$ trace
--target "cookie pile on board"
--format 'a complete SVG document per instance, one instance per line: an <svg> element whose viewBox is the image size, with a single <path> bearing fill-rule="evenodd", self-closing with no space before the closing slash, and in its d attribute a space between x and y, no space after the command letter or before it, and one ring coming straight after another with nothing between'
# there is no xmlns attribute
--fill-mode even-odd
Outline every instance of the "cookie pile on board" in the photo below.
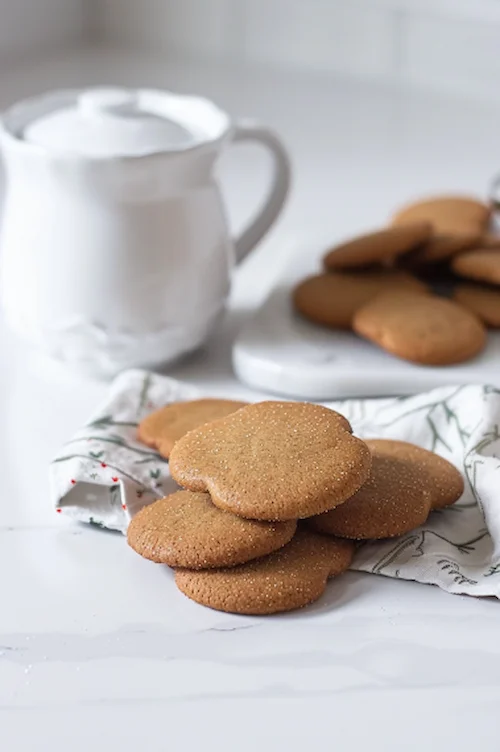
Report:
<svg viewBox="0 0 500 752"><path fill-rule="evenodd" d="M329 578L338 576L350 566L358 542L401 535L424 523L431 511L451 505L463 494L463 477L448 461L413 444L382 439L363 441L353 435L349 422L339 413L316 404L272 401L250 404L226 400L206 399L168 405L146 417L139 426L138 437L169 459L170 472L183 489L140 510L130 523L127 535L129 545L144 558L175 568L175 582L182 592L197 603L222 611L246 614L270 614L300 608L320 598Z"/></svg>
<svg viewBox="0 0 500 752"><path fill-rule="evenodd" d="M500 239L491 232L491 208L477 199L456 196L434 198L410 204L395 214L389 227L351 240L329 250L323 258L324 272L301 282L293 292L294 307L308 320L333 329L350 329L394 355L415 363L438 366L460 363L473 358L484 349L487 339L486 328L500 328Z"/></svg>

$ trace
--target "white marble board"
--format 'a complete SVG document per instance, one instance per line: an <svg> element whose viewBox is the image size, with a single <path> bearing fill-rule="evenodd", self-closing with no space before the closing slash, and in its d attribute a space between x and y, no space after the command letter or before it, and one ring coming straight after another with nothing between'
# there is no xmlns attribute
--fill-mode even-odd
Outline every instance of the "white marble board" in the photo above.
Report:
<svg viewBox="0 0 500 752"><path fill-rule="evenodd" d="M322 250L311 255L310 249L300 249L294 256L287 272L261 307L243 327L233 347L233 367L239 379L254 388L290 397L317 400L351 397L402 395L416 393L442 385L481 382L500 386L500 332L489 332L487 347L480 356L466 363L445 367L424 367L400 360L350 332L330 330L307 322L294 311L291 302L291 291L298 280L319 270Z"/></svg>

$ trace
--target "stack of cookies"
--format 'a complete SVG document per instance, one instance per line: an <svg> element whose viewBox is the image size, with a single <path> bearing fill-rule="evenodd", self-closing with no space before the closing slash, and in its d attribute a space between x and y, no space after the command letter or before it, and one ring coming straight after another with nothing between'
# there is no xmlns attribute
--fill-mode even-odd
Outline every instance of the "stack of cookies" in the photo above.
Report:
<svg viewBox="0 0 500 752"><path fill-rule="evenodd" d="M481 352L486 343L486 327L500 327L500 238L490 233L491 209L486 204L473 198L441 197L413 203L396 213L390 227L352 240L329 250L323 258L324 272L301 282L294 291L294 307L310 321L335 329L350 329L396 356L417 363L428 365L449 365L469 360ZM462 283L460 277L474 282Z"/></svg>
<svg viewBox="0 0 500 752"><path fill-rule="evenodd" d="M397 536L423 524L432 510L453 504L463 492L462 475L444 459L416 446L401 441L375 440L364 442L353 435L349 422L336 411L309 403L265 402L248 405L225 400L199 400L169 405L146 417L139 426L139 438L169 459L171 474L183 489L142 509L130 523L127 536L130 547L147 559L174 567L177 587L195 602L223 611L248 614L268 614L300 608L322 596L328 579L339 575L349 567L359 541Z"/></svg>

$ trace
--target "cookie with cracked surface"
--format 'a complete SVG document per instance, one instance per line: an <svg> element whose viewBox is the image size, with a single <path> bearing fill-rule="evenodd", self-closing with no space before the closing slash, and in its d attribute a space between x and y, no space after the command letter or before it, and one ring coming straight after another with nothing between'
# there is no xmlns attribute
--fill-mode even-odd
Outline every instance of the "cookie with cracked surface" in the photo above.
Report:
<svg viewBox="0 0 500 752"><path fill-rule="evenodd" d="M464 489L464 480L458 469L446 459L435 453L409 442L387 439L369 439L365 441L372 452L380 456L391 458L398 458L413 464L422 477L427 476L431 494L431 501L432 509L440 509L452 505L462 496Z"/></svg>
<svg viewBox="0 0 500 752"><path fill-rule="evenodd" d="M354 273L326 273L314 276L304 280L295 288L293 295L294 306L304 317L315 323L335 329L350 329L356 311L367 302L385 290L404 289L425 293L429 290L425 284L404 271L376 270Z"/></svg>
<svg viewBox="0 0 500 752"><path fill-rule="evenodd" d="M273 523L244 519L215 507L207 493L198 493L187 491L180 491L144 507L133 519L128 526L127 537L129 545L144 558L173 567L186 567L192 569L234 566L274 552L289 542L296 531L296 521L290 521Z"/></svg>
<svg viewBox="0 0 500 752"><path fill-rule="evenodd" d="M168 404L145 417L139 424L138 431L138 437L140 441L158 450L164 457L168 458L175 442L188 432L206 423L226 416L249 403L231 400L206 398L202 399Z"/></svg>
<svg viewBox="0 0 500 752"><path fill-rule="evenodd" d="M269 401L250 405L223 419L211 423L192 431L175 444L170 457L170 470L173 477L180 485L194 491L208 491L215 506L246 518L269 520L283 520L304 518L332 508L344 501L360 487L368 475L372 456L363 441L351 435L349 422L337 412L324 407L308 403L280 402Z"/></svg>
<svg viewBox="0 0 500 752"><path fill-rule="evenodd" d="M303 607L317 600L323 593L329 578L339 575L349 567L356 547L351 541L334 539L305 530L299 530L288 544L273 554L233 568L196 571L177 569L175 576L176 585L186 596L200 604L218 610L231 613L263 615L289 611Z"/></svg>
<svg viewBox="0 0 500 752"><path fill-rule="evenodd" d="M500 290L470 283L472 284L461 284L456 286L453 292L453 299L458 303L472 312L482 320L488 327L495 328L500 328Z"/></svg>
<svg viewBox="0 0 500 752"><path fill-rule="evenodd" d="M390 292L379 296L358 310L353 320L353 328L361 336L377 344L388 352L401 358L415 363L429 365L445 365L459 363L470 359L482 351L486 343L486 332L484 326L475 315L450 300L429 295L425 296L408 293Z"/></svg>
<svg viewBox="0 0 500 752"><path fill-rule="evenodd" d="M432 236L432 225L428 222L417 222L388 228L375 232L357 237L347 242L338 245L328 251L323 260L324 267L329 270L356 269L391 261L396 257L418 247Z"/></svg>
<svg viewBox="0 0 500 752"><path fill-rule="evenodd" d="M413 462L397 456L392 456L372 446L372 467L368 480L353 496L340 506L324 514L310 519L309 524L314 530L336 536L357 540L379 539L393 537L410 531L425 522L431 510L432 497L429 477Z"/></svg>

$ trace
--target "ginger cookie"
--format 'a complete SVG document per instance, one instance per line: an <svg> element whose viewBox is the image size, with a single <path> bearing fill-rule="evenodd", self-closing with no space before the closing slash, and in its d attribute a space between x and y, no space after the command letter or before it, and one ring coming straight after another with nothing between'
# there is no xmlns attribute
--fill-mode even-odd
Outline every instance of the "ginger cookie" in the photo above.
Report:
<svg viewBox="0 0 500 752"><path fill-rule="evenodd" d="M427 476L431 495L431 504L433 509L439 509L452 505L462 496L464 489L464 482L461 474L454 465L442 457L417 445L403 441L384 439L371 439L366 441L372 453L376 453L379 457L398 458L412 463L423 476Z"/></svg>
<svg viewBox="0 0 500 752"><path fill-rule="evenodd" d="M127 533L128 544L144 558L173 567L186 567L192 569L234 566L275 551L290 541L296 530L296 521L277 522L273 523L244 519L215 507L208 494L188 491L179 491L140 510L130 523Z"/></svg>
<svg viewBox="0 0 500 752"><path fill-rule="evenodd" d="M212 399L208 398L169 404L145 417L140 423L138 429L138 438L144 443L156 449L167 459L175 442L191 430L208 422L224 417L246 405L248 403L222 399Z"/></svg>
<svg viewBox="0 0 500 752"><path fill-rule="evenodd" d="M488 326L492 328L500 328L500 290L484 287L480 285L470 284L462 284L456 286L453 293L453 299L458 303L472 312Z"/></svg>
<svg viewBox="0 0 500 752"><path fill-rule="evenodd" d="M343 504L327 513L312 518L309 523L314 530L333 535L357 540L378 539L396 536L412 530L425 522L431 510L431 488L428 476L413 462L380 451L372 443L372 466L370 476L364 485L349 499Z"/></svg>
<svg viewBox="0 0 500 752"><path fill-rule="evenodd" d="M328 270L354 269L382 263L388 261L417 247L429 239L432 234L432 225L428 222L417 222L399 226L391 227L369 234L358 237L332 248L323 259L324 267Z"/></svg>
<svg viewBox="0 0 500 752"><path fill-rule="evenodd" d="M401 267L416 270L430 264L434 265L444 261L459 253L468 250L477 243L477 237L472 241L468 236L446 236L435 236L430 239L419 248L405 256L401 260Z"/></svg>
<svg viewBox="0 0 500 752"><path fill-rule="evenodd" d="M180 485L194 491L208 491L215 506L246 518L268 520L285 520L303 518L331 509L351 496L362 484L368 475L372 456L363 441L351 435L349 422L336 412L315 404L271 401L250 405L223 419L211 423L192 431L177 442L170 456L170 470L173 477Z"/></svg>
<svg viewBox="0 0 500 752"><path fill-rule="evenodd" d="M500 285L500 249L476 249L459 255L454 258L452 262L452 268L455 273L463 277L496 285Z"/></svg>
<svg viewBox="0 0 500 752"><path fill-rule="evenodd" d="M214 609L231 613L262 615L278 613L300 608L317 600L323 594L328 578L341 574L348 568L354 555L355 546L351 541L337 540L305 530L299 530L290 542L280 550L266 557L228 569L217 569L201 571L177 570L175 576L176 585L187 596L198 603Z"/></svg>
<svg viewBox="0 0 500 752"><path fill-rule="evenodd" d="M360 308L354 317L353 328L358 334L375 343L392 354L415 363L430 365L443 365L460 363L472 358L482 350L486 343L486 332L484 326L476 316L454 302L436 296L389 292L381 295Z"/></svg>
<svg viewBox="0 0 500 752"><path fill-rule="evenodd" d="M458 236L469 240L472 244L478 241L485 232L490 220L491 210L488 205L474 198L459 196L446 196L442 197L436 197L411 203L396 213L392 221L393 226L412 224L416 222L428 222L432 225L434 234L438 236Z"/></svg>
<svg viewBox="0 0 500 752"><path fill-rule="evenodd" d="M492 232L488 232L482 237L478 247L486 249L492 248L500 249L500 235Z"/></svg>
<svg viewBox="0 0 500 752"><path fill-rule="evenodd" d="M354 315L359 308L381 292L392 289L404 289L425 293L428 289L425 284L403 271L385 270L376 270L357 273L326 273L308 278L297 286L293 294L294 307L306 318L316 323L333 328L350 329Z"/></svg>

